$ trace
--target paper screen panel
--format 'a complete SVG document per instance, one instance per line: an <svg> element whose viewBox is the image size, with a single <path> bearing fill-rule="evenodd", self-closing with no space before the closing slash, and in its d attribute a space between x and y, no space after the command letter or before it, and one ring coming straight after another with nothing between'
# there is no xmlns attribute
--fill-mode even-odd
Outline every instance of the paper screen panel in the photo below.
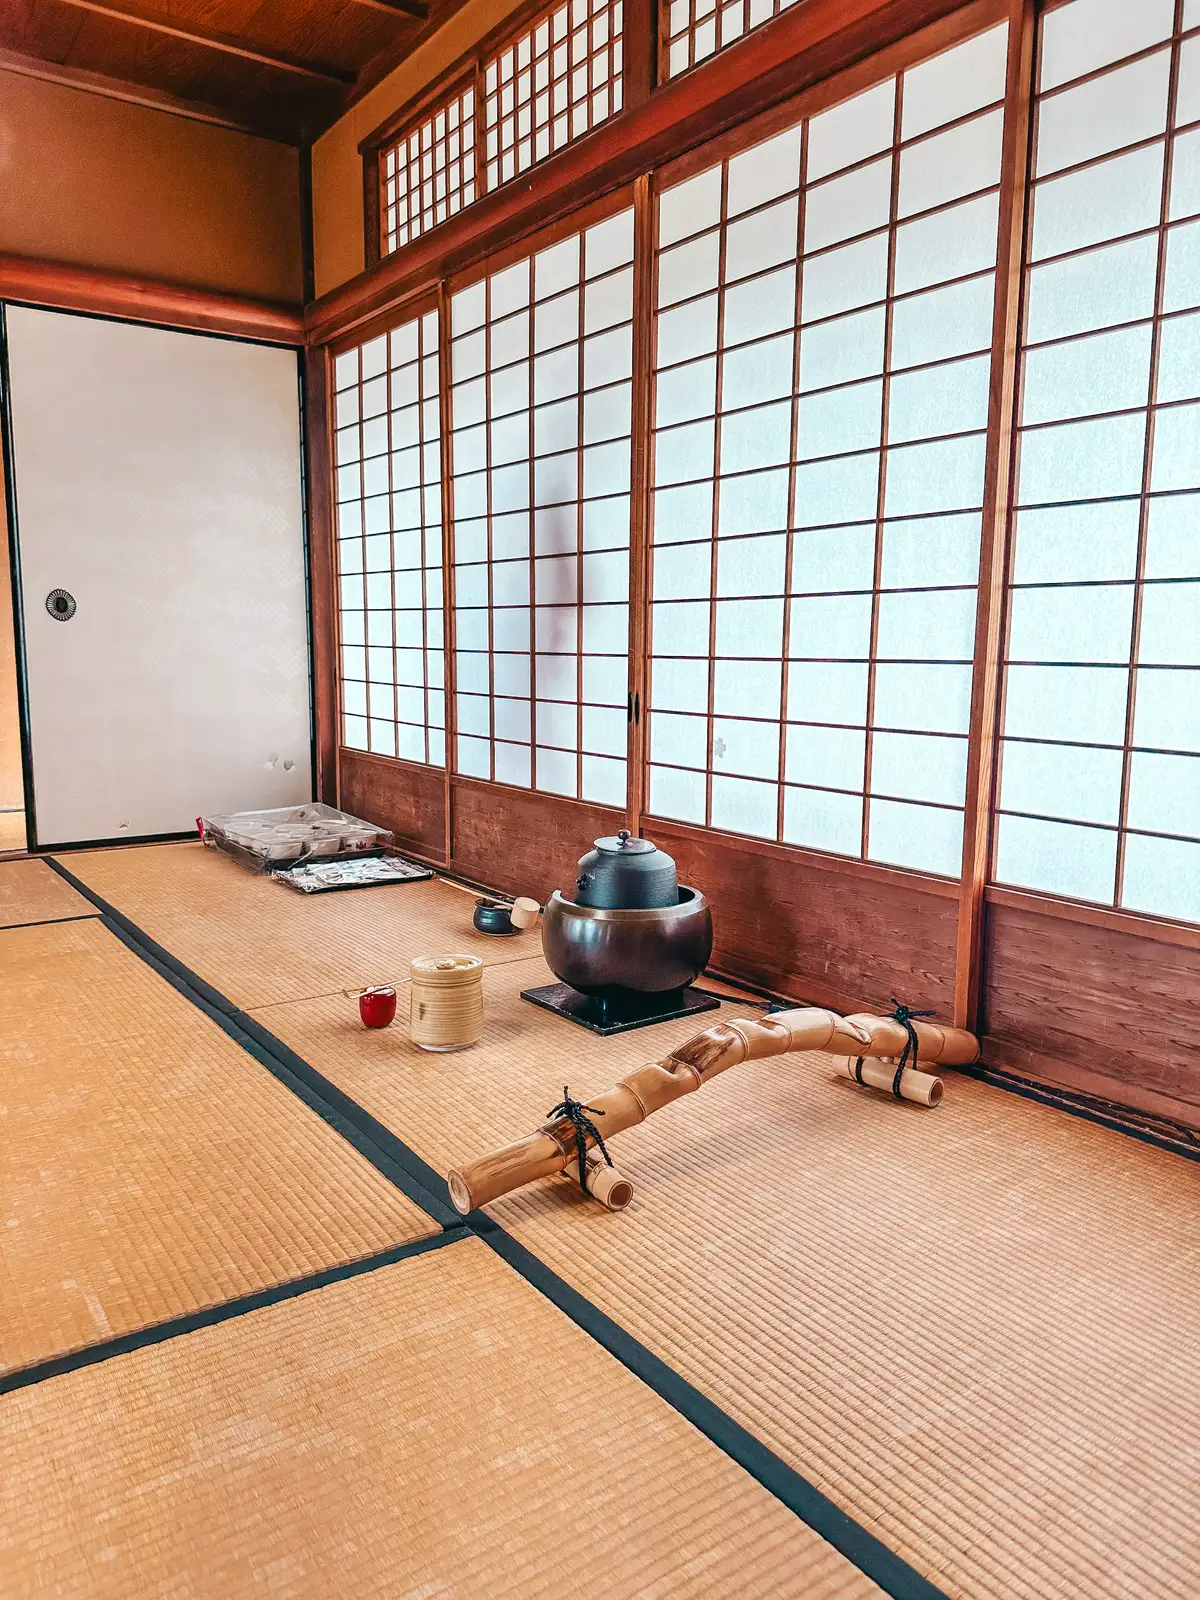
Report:
<svg viewBox="0 0 1200 1600"><path fill-rule="evenodd" d="M462 774L619 806L626 800L633 261L633 212L626 210L458 291L452 298L451 403L454 482L455 642L458 769Z"/></svg>
<svg viewBox="0 0 1200 1600"><path fill-rule="evenodd" d="M953 877L959 875L990 372L1007 29L994 28L662 193L659 204L655 373L649 804L654 814Z"/></svg>
<svg viewBox="0 0 1200 1600"><path fill-rule="evenodd" d="M665 78L673 78L730 45L750 31L804 0L717 0L663 0L665 12L662 66Z"/></svg>
<svg viewBox="0 0 1200 1600"><path fill-rule="evenodd" d="M549 8L485 64L483 104L486 183L490 192L620 111L623 103L622 38L622 0L568 0Z"/></svg>
<svg viewBox="0 0 1200 1600"><path fill-rule="evenodd" d="M429 311L338 355L334 360L340 651L339 678L343 744L348 748L440 766L445 764L444 638L438 348L438 315Z"/></svg>
<svg viewBox="0 0 1200 1600"><path fill-rule="evenodd" d="M1199 346L1200 50L1197 9L1165 0L1127 8L1107 0L1073 0L1042 17L1021 366L1019 468L1008 613L1005 711L994 875L1004 883L1193 922L1200 920L1200 743L1196 707L1200 693L1200 483Z"/></svg>
<svg viewBox="0 0 1200 1600"><path fill-rule="evenodd" d="M381 195L380 218L383 254L390 254L456 214L476 199L476 148L475 89L473 83L461 89L384 148L379 157Z"/></svg>

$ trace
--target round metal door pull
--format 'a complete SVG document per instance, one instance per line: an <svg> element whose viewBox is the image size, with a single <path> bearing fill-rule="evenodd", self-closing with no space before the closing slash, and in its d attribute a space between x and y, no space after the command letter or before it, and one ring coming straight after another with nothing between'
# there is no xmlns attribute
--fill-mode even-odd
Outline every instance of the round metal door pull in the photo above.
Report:
<svg viewBox="0 0 1200 1600"><path fill-rule="evenodd" d="M47 595L45 605L48 613L55 621L66 622L73 617L76 611L76 602L73 596L67 591L60 588L55 588Z"/></svg>

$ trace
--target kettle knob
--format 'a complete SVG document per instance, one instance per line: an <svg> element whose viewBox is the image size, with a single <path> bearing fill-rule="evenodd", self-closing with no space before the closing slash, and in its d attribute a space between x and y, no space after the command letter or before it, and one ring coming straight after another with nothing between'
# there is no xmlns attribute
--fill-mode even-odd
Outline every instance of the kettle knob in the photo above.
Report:
<svg viewBox="0 0 1200 1600"><path fill-rule="evenodd" d="M620 829L617 835L619 843L623 846L627 844L631 838L631 832L627 829Z"/></svg>

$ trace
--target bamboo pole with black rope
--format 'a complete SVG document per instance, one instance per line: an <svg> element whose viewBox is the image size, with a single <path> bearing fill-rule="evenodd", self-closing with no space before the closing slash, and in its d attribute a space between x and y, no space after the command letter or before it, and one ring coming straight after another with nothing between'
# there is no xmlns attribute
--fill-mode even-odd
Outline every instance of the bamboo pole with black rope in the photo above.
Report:
<svg viewBox="0 0 1200 1600"><path fill-rule="evenodd" d="M800 1008L755 1019L721 1022L688 1040L662 1061L644 1066L601 1093L575 1105L587 1118L557 1116L526 1137L448 1173L451 1202L462 1215L539 1179L557 1174L579 1159L578 1139L590 1147L597 1143L591 1131L580 1132L580 1120L602 1118L596 1126L604 1139L637 1125L657 1110L697 1090L720 1073L743 1062L798 1051L818 1051L851 1058L893 1056L963 1066L978 1058L978 1040L966 1031L917 1020L906 1021L864 1013L848 1018L820 1008ZM910 1053L910 1029L916 1040L917 1053Z"/></svg>

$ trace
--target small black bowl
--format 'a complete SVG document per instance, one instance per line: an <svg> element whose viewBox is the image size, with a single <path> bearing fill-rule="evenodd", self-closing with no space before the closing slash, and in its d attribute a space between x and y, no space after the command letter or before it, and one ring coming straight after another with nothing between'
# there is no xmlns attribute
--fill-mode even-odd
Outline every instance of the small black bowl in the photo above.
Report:
<svg viewBox="0 0 1200 1600"><path fill-rule="evenodd" d="M478 899L476 903L472 924L479 933L496 936L509 936L517 934L520 930L514 928L511 919L511 906L486 899Z"/></svg>

